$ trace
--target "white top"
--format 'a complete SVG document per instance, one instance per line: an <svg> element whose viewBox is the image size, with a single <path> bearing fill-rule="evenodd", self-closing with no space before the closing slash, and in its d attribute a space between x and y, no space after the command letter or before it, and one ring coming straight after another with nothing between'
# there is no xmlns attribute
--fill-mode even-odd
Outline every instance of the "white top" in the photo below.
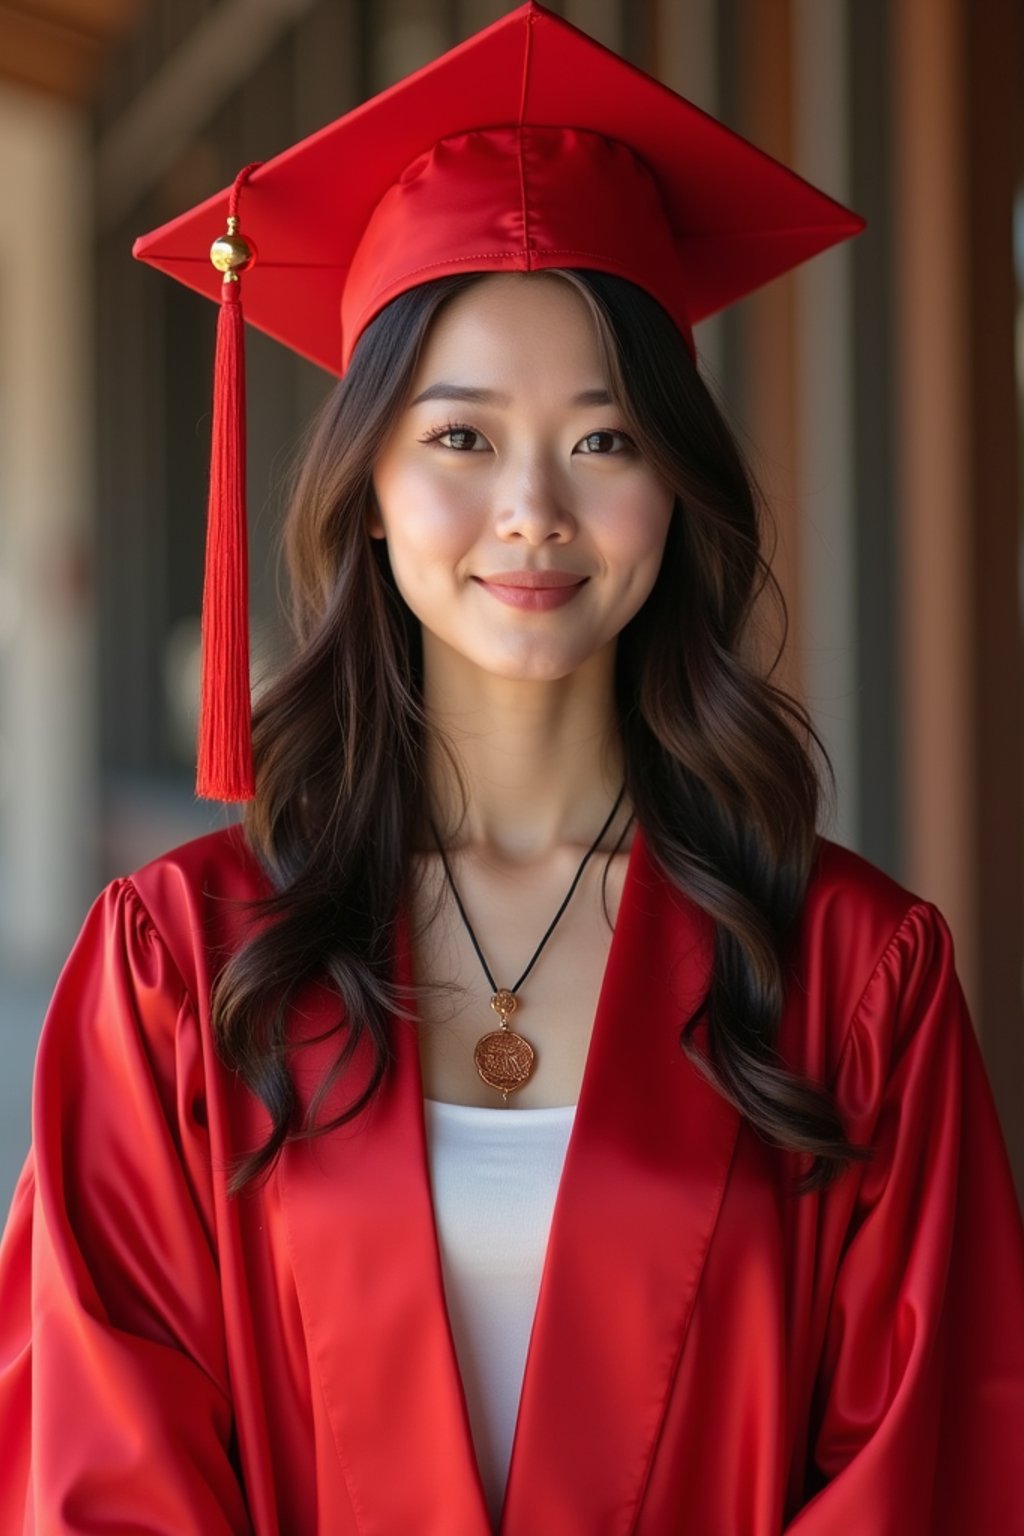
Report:
<svg viewBox="0 0 1024 1536"><path fill-rule="evenodd" d="M499 1526L527 1352L553 1210L576 1105L536 1109L492 1108L454 1104L425 1098L425 1116L434 1210L446 1298L476 1452L493 1529Z"/></svg>

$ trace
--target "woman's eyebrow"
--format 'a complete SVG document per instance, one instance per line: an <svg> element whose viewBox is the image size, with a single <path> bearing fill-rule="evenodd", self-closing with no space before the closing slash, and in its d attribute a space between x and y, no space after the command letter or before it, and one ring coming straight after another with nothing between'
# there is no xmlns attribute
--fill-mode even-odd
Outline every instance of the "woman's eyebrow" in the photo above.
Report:
<svg viewBox="0 0 1024 1536"><path fill-rule="evenodd" d="M438 382L423 390L411 403L410 408L426 401L438 399L504 406L510 404L510 397L504 393L483 388L459 385L447 382ZM610 405L614 403L608 391L603 386L578 392L568 403L575 406L587 406Z"/></svg>

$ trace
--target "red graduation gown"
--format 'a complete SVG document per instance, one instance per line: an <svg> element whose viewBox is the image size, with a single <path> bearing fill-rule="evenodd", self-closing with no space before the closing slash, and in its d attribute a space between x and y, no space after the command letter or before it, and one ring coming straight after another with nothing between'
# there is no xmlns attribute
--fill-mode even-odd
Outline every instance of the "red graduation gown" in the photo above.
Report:
<svg viewBox="0 0 1024 1536"><path fill-rule="evenodd" d="M501 1536L1022 1536L1024 1524L1024 1234L990 1092L940 913L851 852L825 840L807 899L779 1044L789 1066L834 1086L849 1135L876 1144L879 1157L823 1195L790 1197L787 1182L807 1161L769 1146L702 1078L677 1048L679 1022L703 989L711 957L709 920L664 881L636 835L553 1219L526 1368ZM262 1134L264 1112L214 1058L206 1007L213 964L242 932L231 900L266 888L237 828L196 840L111 885L98 897L62 975L42 1033L35 1086L32 1151L17 1190L0 1261L0 1530L347 1536L487 1536L489 1527L446 1309L432 1209L415 1029L396 1024L397 1072L366 1118L324 1139L290 1145L266 1188L230 1203L223 1192L225 1159ZM312 1038L333 1017L333 999L312 987L296 1003L295 1030ZM298 1055L304 1094L337 1041ZM399 920L399 973L409 975L405 914Z"/></svg>

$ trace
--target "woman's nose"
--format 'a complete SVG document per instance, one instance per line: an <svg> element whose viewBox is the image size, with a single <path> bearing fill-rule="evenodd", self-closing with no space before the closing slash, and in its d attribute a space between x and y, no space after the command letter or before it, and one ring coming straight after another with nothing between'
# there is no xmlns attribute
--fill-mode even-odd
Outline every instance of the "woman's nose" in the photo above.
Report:
<svg viewBox="0 0 1024 1536"><path fill-rule="evenodd" d="M566 488L556 472L534 460L528 466L524 465L504 478L499 491L496 516L496 530L502 538L519 539L531 544L540 544L549 540L564 541L573 537L576 525Z"/></svg>

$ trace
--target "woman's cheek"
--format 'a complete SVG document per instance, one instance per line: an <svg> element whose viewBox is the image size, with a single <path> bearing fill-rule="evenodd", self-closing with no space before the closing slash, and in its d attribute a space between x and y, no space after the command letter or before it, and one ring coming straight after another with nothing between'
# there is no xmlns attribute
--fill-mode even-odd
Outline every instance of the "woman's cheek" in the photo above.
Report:
<svg viewBox="0 0 1024 1536"><path fill-rule="evenodd" d="M420 474L410 482L403 495L402 503L403 515L399 535L424 554L450 552L473 537L475 526L479 519L481 498L479 490L474 493L465 485L451 485L451 478L442 474Z"/></svg>
<svg viewBox="0 0 1024 1536"><path fill-rule="evenodd" d="M602 509L603 542L609 559L628 566L643 563L653 559L659 562L667 536L672 510L672 498L646 484L636 494L617 496Z"/></svg>

